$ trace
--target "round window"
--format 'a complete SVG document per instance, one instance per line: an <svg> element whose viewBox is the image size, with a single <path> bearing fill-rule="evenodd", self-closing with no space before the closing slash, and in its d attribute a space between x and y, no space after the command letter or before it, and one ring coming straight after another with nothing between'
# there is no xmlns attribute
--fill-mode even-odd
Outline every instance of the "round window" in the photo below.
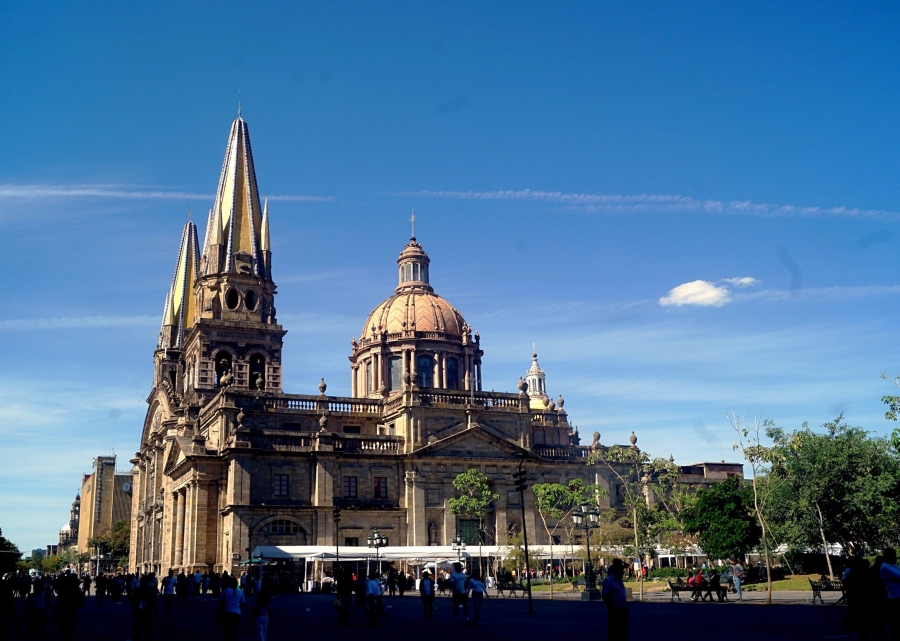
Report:
<svg viewBox="0 0 900 641"><path fill-rule="evenodd" d="M253 311L256 309L258 302L258 295L254 290L250 290L245 293L245 304L248 310Z"/></svg>
<svg viewBox="0 0 900 641"><path fill-rule="evenodd" d="M237 308L240 302L240 298L239 294L237 290L232 288L227 291L225 297L225 301L226 305L229 309L233 310Z"/></svg>

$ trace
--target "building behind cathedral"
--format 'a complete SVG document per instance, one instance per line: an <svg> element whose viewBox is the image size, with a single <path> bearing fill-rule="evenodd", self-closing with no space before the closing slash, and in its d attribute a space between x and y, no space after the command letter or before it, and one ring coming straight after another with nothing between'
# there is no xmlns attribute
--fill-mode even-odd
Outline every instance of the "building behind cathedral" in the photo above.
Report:
<svg viewBox="0 0 900 641"><path fill-rule="evenodd" d="M214 204L209 213L202 249L194 222L185 224L154 358L153 386L133 470L131 570L162 572L171 569L230 571L258 545L361 545L376 526L392 546L448 545L458 532L471 542L479 535L476 521L451 514L452 479L469 468L484 472L498 496L486 521L487 541L503 546L511 533L522 528L519 499L511 474L522 460L531 483L580 480L609 490L602 507L620 507L615 479L605 464L586 465L590 450L604 447L596 434L592 445L580 445L561 396L551 401L537 354L513 393L485 392L482 388L483 340L459 311L432 289L432 276L441 274L414 236L401 250L396 265L396 288L365 320L349 354L351 397L329 397L324 380L315 395L288 394L282 390L282 346L286 330L278 323L268 205L260 200L247 123L239 116L232 125ZM741 473L741 464L695 465L690 471L696 484ZM547 535L538 525L531 491L525 493L525 524L533 541L546 543ZM335 504L344 508L338 529L331 515ZM81 493L83 529L87 497ZM384 265L386 290L392 269Z"/></svg>

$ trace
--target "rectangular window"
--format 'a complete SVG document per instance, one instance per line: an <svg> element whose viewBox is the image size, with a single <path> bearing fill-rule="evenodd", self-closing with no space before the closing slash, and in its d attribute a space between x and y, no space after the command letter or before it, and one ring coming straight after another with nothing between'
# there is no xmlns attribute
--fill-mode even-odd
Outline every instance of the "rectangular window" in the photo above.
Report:
<svg viewBox="0 0 900 641"><path fill-rule="evenodd" d="M389 391L395 391L402 389L402 359L399 357L392 357L388 359L389 375Z"/></svg>
<svg viewBox="0 0 900 641"><path fill-rule="evenodd" d="M458 360L454 358L448 358L446 361L446 374L447 378L446 383L446 388L454 390L459 389Z"/></svg>
<svg viewBox="0 0 900 641"><path fill-rule="evenodd" d="M349 547L359 547L359 537L344 537L344 546Z"/></svg>
<svg viewBox="0 0 900 641"><path fill-rule="evenodd" d="M478 521L474 519L461 519L459 522L459 532L463 539L467 545L477 545L479 541L479 536Z"/></svg>
<svg viewBox="0 0 900 641"><path fill-rule="evenodd" d="M387 477L374 477L374 499L388 499L388 492Z"/></svg>
<svg viewBox="0 0 900 641"><path fill-rule="evenodd" d="M355 476L343 476L343 498L357 498L358 494L358 478Z"/></svg>
<svg viewBox="0 0 900 641"><path fill-rule="evenodd" d="M416 360L417 380L418 387L429 388L433 386L433 377L434 361L432 356L418 356Z"/></svg>
<svg viewBox="0 0 900 641"><path fill-rule="evenodd" d="M289 496L289 475L285 474L274 474L274 491L273 493L275 497L280 497L285 498Z"/></svg>
<svg viewBox="0 0 900 641"><path fill-rule="evenodd" d="M360 426L345 425L342 429L343 433L350 434L360 434L361 430Z"/></svg>
<svg viewBox="0 0 900 641"><path fill-rule="evenodd" d="M374 389L373 368L373 362L370 358L370 360L366 361L365 369L366 381L366 392L370 393L376 390Z"/></svg>

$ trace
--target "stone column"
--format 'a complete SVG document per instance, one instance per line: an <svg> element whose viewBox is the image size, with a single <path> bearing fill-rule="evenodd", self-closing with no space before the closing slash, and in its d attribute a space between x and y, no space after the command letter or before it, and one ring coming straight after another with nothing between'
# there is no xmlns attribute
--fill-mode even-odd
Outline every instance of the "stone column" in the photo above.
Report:
<svg viewBox="0 0 900 641"><path fill-rule="evenodd" d="M477 371L476 378L477 384L476 391L482 391L481 362L477 361L475 366Z"/></svg>
<svg viewBox="0 0 900 641"><path fill-rule="evenodd" d="M433 373L433 379L432 388L442 388L440 375L441 371L441 367L440 363L441 359L440 354L436 353L434 358Z"/></svg>
<svg viewBox="0 0 900 641"><path fill-rule="evenodd" d="M174 566L181 566L183 562L185 507L185 495L183 491L176 492L175 550Z"/></svg>
<svg viewBox="0 0 900 641"><path fill-rule="evenodd" d="M441 369L441 386L443 389L447 389L447 361L446 354L442 351L440 355Z"/></svg>
<svg viewBox="0 0 900 641"><path fill-rule="evenodd" d="M357 365L353 365L351 371L351 396L355 398L358 397L358 388L359 368Z"/></svg>

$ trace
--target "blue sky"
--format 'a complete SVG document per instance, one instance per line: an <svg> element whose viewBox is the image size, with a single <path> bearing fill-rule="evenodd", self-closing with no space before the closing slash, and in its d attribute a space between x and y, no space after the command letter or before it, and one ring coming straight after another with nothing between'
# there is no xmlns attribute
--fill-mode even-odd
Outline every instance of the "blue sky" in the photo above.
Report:
<svg viewBox="0 0 900 641"><path fill-rule="evenodd" d="M408 238L410 208L416 208L418 237L432 257L432 282L483 335L485 388L514 391L535 340L553 398L560 392L585 441L598 430L604 443L625 442L633 429L643 449L684 463L734 458L725 410L759 412L787 428L820 424L844 410L850 422L882 434L889 430L879 398L893 389L879 374L900 372L895 342L900 285L896 265L900 212L897 176L900 159L900 10L895 3L609 3L267 3L264 8L235 3L78 4L8 2L0 11L0 117L5 125L0 163L0 248L5 261L0 333L0 528L25 550L54 541L93 456L116 450L123 470L137 447L151 381L152 351L189 203L203 226L240 96L251 134L260 190L269 196L279 317L286 329L285 391L310 394L323 376L332 394L349 394L348 347L370 310L393 291L396 256Z"/></svg>

